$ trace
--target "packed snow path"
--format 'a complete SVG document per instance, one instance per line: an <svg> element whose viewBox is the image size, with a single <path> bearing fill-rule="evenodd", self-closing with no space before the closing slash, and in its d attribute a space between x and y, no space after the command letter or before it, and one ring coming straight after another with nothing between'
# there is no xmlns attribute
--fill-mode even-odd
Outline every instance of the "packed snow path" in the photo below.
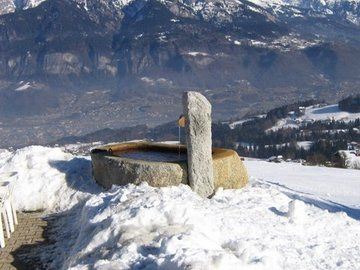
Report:
<svg viewBox="0 0 360 270"><path fill-rule="evenodd" d="M49 211L66 212L67 218L62 219L57 241L58 256L53 259L53 269L171 269L360 269L360 225L359 216L360 196L355 196L359 189L360 179L358 170L343 170L314 167L305 167L298 164L275 164L258 161L245 162L251 176L250 184L242 190L218 190L212 199L202 199L187 186L152 188L147 185L116 187L106 192L97 187L89 175L91 165L88 157L77 157L64 152L59 148L27 147L14 153L0 152L0 172L20 170L15 178L15 189L24 195L17 197L18 205L26 209L43 208ZM45 191L50 203L44 199Z"/></svg>

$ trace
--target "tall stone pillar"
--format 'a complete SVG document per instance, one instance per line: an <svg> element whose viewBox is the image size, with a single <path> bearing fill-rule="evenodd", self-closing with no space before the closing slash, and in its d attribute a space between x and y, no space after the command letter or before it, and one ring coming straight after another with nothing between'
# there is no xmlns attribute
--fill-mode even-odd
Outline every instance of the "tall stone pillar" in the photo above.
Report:
<svg viewBox="0 0 360 270"><path fill-rule="evenodd" d="M188 164L188 177L191 188L201 196L206 197L210 196L214 191L213 161L212 158L212 145L211 122L211 105L207 99L204 96L197 92L190 91L183 94L183 100L184 114L186 118L186 124L185 128L186 132L187 156Z"/></svg>

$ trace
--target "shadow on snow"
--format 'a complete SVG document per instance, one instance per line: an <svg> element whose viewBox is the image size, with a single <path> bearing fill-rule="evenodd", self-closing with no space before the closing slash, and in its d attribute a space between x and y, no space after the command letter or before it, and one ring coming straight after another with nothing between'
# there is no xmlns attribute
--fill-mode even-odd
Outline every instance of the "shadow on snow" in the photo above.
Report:
<svg viewBox="0 0 360 270"><path fill-rule="evenodd" d="M98 194L102 189L94 180L92 176L92 168L91 161L85 158L77 157L67 161L65 160L53 160L48 162L50 166L65 174L66 183L72 189L87 193L94 194Z"/></svg>
<svg viewBox="0 0 360 270"><path fill-rule="evenodd" d="M275 182L265 181L268 183L279 187L288 191L283 191L281 192L290 198L302 201L307 204L310 204L321 209L326 210L332 213L343 212L353 219L360 220L360 209L356 208L352 208L342 204L334 202L330 200L325 200L317 198L312 198L310 193L306 193L297 191L293 189L289 188L284 185ZM283 216L283 213L274 208L275 209L268 209L278 215Z"/></svg>

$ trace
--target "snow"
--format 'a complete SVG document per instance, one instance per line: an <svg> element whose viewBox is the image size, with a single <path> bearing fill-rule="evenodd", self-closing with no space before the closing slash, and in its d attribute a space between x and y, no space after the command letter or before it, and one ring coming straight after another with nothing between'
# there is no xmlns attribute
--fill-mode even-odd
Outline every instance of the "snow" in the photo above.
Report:
<svg viewBox="0 0 360 270"><path fill-rule="evenodd" d="M265 8L278 5L284 5L285 3L284 1L280 0L253 0L249 1L255 4L264 8Z"/></svg>
<svg viewBox="0 0 360 270"><path fill-rule="evenodd" d="M32 88L32 86L30 82L28 82L27 83L20 85L17 89L16 87L15 91L24 91Z"/></svg>
<svg viewBox="0 0 360 270"><path fill-rule="evenodd" d="M355 151L351 151L341 150L343 151L339 151L344 159L345 164L344 164L346 168L355 169L360 169L360 156L356 156L355 153Z"/></svg>
<svg viewBox="0 0 360 270"><path fill-rule="evenodd" d="M288 117L280 120L271 128L267 131L276 131L280 129L289 128L298 128L306 123L310 123L316 121L331 121L333 120L338 121L342 121L346 122L353 121L360 118L360 113L352 113L340 110L337 103L330 105L319 107L318 105L306 107L304 115L295 118L293 117Z"/></svg>
<svg viewBox="0 0 360 270"><path fill-rule="evenodd" d="M236 126L241 125L247 122L249 122L255 119L253 118L247 118L249 119L244 119L236 121L233 122L229 124L230 129L234 129Z"/></svg>
<svg viewBox="0 0 360 270"><path fill-rule="evenodd" d="M305 115L301 117L301 119L308 120L312 120L312 119L316 121L321 120L330 120L334 119L336 121L344 121L346 122L354 120L358 118L360 118L360 113L353 113L342 111L339 109L338 104L332 104L334 105L330 105L318 108L316 107L310 107L306 108Z"/></svg>
<svg viewBox="0 0 360 270"><path fill-rule="evenodd" d="M96 186L91 178L91 164L89 157L75 156L69 153L65 153L61 148L50 148L39 146L31 146L18 150L13 153L8 152L0 153L0 176L13 172L15 175L9 179L4 179L11 182L12 189L14 190L13 197L16 207L21 211L31 211L44 210L49 212L54 211L62 211L68 209L89 197L92 193L100 191L100 188Z"/></svg>
<svg viewBox="0 0 360 270"><path fill-rule="evenodd" d="M170 80L163 78L156 78L158 79L146 77L142 77L141 80L143 82L151 86L158 85L168 86L173 84L174 83Z"/></svg>
<svg viewBox="0 0 360 270"><path fill-rule="evenodd" d="M230 129L234 129L236 126L244 124L244 123L252 121L259 118L265 118L266 116L266 114L260 114L262 115L257 115L253 117L247 118L232 122L229 125Z"/></svg>
<svg viewBox="0 0 360 270"><path fill-rule="evenodd" d="M52 269L102 269L296 269L360 269L360 247L358 241L360 234L360 198L358 194L360 183L358 171L352 170L309 167L288 163L275 164L256 160L244 162L251 177L250 182L244 189L228 190L219 189L211 199L202 199L186 185L154 189L146 184L115 187L107 191L101 190L91 179L90 162L87 156L75 156L58 147L53 148L37 146L31 146L12 152L0 150L0 173L16 171L17 175L13 177L15 200L21 209L33 209L44 208L49 211L64 212L66 222L60 224L56 242L57 253L44 250L43 257L52 260Z"/></svg>
<svg viewBox="0 0 360 270"><path fill-rule="evenodd" d="M208 56L208 54L204 52L187 52L188 55L195 56Z"/></svg>
<svg viewBox="0 0 360 270"><path fill-rule="evenodd" d="M267 44L268 47L285 51L289 50L289 48L294 48L300 50L302 50L308 47L316 45L320 43L322 41L318 40L307 40L300 38L297 34L291 33L288 35L286 35L278 38L272 41L271 43ZM294 13L294 17L299 17L303 15L295 15Z"/></svg>
<svg viewBox="0 0 360 270"><path fill-rule="evenodd" d="M360 234L360 223L343 213L330 213L319 208L299 201L292 202L288 197L271 185L252 179L251 184L243 190L219 190L211 200L202 200L186 186L172 187L159 189L150 187L145 184L138 186L130 185L126 187L113 189L109 192L92 197L85 205L80 218L79 236L64 269L129 269L296 269L331 269L337 267L341 269L357 268L360 264L360 251L357 238Z"/></svg>
<svg viewBox="0 0 360 270"><path fill-rule="evenodd" d="M297 200L296 199L291 201L290 201L288 205L288 210L287 215L289 218L289 220L290 222L299 224L304 222L306 219L306 206L303 201Z"/></svg>
<svg viewBox="0 0 360 270"><path fill-rule="evenodd" d="M250 0L251 5L247 5L247 8L255 12L264 14L265 10L270 11L272 10L274 14L282 14L286 10L292 10L294 18L295 17L303 16L299 13L299 9L313 9L314 11L321 12L326 15L334 12L330 9L334 9L339 2L350 2L346 0L325 0L306 1L292 0ZM210 20L215 18L217 22L226 22L230 21L233 14L240 11L243 3L244 2L237 0L216 1L208 0L196 1L178 0L178 5L192 11L193 14L197 14L201 13L202 17L206 20ZM99 2L110 9L114 9L117 13L125 12L132 16L141 9L148 0L135 2L136 8L133 7L126 9L134 0L111 0L107 1L101 0ZM23 0L19 1L15 0L5 0L0 11L0 14L12 13L19 9L27 9L36 7L46 0ZM93 5L92 1L86 0L72 0L80 6L84 6L85 10L92 13L92 9L88 7ZM348 20L355 23L359 22L356 12L346 10L345 13ZM158 0L161 3L172 7L172 1ZM352 0L350 4L355 5L360 2L360 0Z"/></svg>
<svg viewBox="0 0 360 270"><path fill-rule="evenodd" d="M15 12L18 8L24 9L33 8L39 5L46 0L4 0L0 1L0 15L11 13Z"/></svg>
<svg viewBox="0 0 360 270"><path fill-rule="evenodd" d="M279 119L278 121L275 125L267 130L268 131L276 131L280 129L285 129L289 128L294 129L292 128L296 129L299 128L299 124L294 119L290 118Z"/></svg>
<svg viewBox="0 0 360 270"><path fill-rule="evenodd" d="M305 150L309 150L313 144L313 141L298 141L296 142L298 147L301 148L303 148Z"/></svg>
<svg viewBox="0 0 360 270"><path fill-rule="evenodd" d="M148 77L142 77L141 80L142 81L150 85L155 85L155 80L152 79Z"/></svg>
<svg viewBox="0 0 360 270"><path fill-rule="evenodd" d="M264 161L246 161L245 163L250 175L258 179L262 179L268 183L281 189L287 194L292 195L301 196L310 202L316 199L317 204L329 208L333 207L336 208L347 207L357 209L357 214L360 219L360 198L359 194L360 186L359 170L333 168L312 166L306 166L296 163L271 163Z"/></svg>
<svg viewBox="0 0 360 270"><path fill-rule="evenodd" d="M24 8L25 9L37 7L39 5L43 2L47 0L25 0L27 1L22 1L25 3Z"/></svg>

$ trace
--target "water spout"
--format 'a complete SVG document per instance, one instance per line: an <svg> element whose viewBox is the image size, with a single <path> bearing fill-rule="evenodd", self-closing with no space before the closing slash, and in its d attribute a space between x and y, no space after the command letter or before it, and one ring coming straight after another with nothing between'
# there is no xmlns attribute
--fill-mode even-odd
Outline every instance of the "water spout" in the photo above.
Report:
<svg viewBox="0 0 360 270"><path fill-rule="evenodd" d="M177 122L178 126L184 128L186 124L186 119L184 115L180 115L180 116Z"/></svg>
<svg viewBox="0 0 360 270"><path fill-rule="evenodd" d="M180 153L181 137L181 128L185 127L186 123L186 119L184 115L180 115L180 116L177 122L178 126L178 139L179 143L178 148L178 154L180 157Z"/></svg>
<svg viewBox="0 0 360 270"><path fill-rule="evenodd" d="M178 155L180 158L180 151L181 137L181 128L182 127L178 126Z"/></svg>

